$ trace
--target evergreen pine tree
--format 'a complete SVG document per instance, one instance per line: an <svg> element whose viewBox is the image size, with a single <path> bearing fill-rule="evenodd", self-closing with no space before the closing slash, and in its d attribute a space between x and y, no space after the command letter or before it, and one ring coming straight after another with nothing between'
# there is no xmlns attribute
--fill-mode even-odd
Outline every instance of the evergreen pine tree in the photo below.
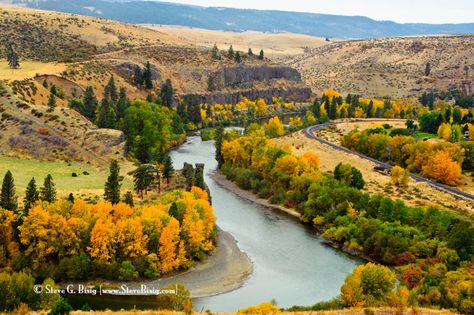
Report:
<svg viewBox="0 0 474 315"><path fill-rule="evenodd" d="M44 88L48 89L46 88L48 88L48 83L46 79L44 79L42 84Z"/></svg>
<svg viewBox="0 0 474 315"><path fill-rule="evenodd" d="M235 55L235 60L237 63L241 63L242 62L242 58L240 53L238 50Z"/></svg>
<svg viewBox="0 0 474 315"><path fill-rule="evenodd" d="M252 50L250 47L248 50L248 54L249 56L253 56L254 55Z"/></svg>
<svg viewBox="0 0 474 315"><path fill-rule="evenodd" d="M260 50L259 57L260 60L263 60L264 58L264 51L262 50Z"/></svg>
<svg viewBox="0 0 474 315"><path fill-rule="evenodd" d="M104 189L104 199L112 203L112 204L116 204L120 202L120 194L121 182L123 181L123 177L120 174L120 167L117 160L113 160L110 165L109 169L109 173Z"/></svg>
<svg viewBox="0 0 474 315"><path fill-rule="evenodd" d="M215 44L212 49L212 58L216 60L221 60L221 55L219 50L216 44Z"/></svg>
<svg viewBox="0 0 474 315"><path fill-rule="evenodd" d="M131 105L130 102L127 97L125 88L120 88L119 97L116 108L116 117L117 121L125 117L125 112L127 108Z"/></svg>
<svg viewBox="0 0 474 315"><path fill-rule="evenodd" d="M27 188L26 189L25 197L23 201L24 207L24 213L25 217L27 215L29 210L35 203L37 201L40 199L38 190L37 189L36 182L34 178L32 178L28 184Z"/></svg>
<svg viewBox="0 0 474 315"><path fill-rule="evenodd" d="M173 106L174 100L173 101L174 95L174 91L171 80L167 79L165 83L161 86L160 95L161 101L162 99L162 104L167 107L170 108Z"/></svg>
<svg viewBox="0 0 474 315"><path fill-rule="evenodd" d="M333 97L330 104L328 115L331 120L333 120L337 118L337 101L335 97Z"/></svg>
<svg viewBox="0 0 474 315"><path fill-rule="evenodd" d="M111 102L106 98L104 98L101 102L96 123L99 128L113 128L115 127L116 117L115 111L112 107Z"/></svg>
<svg viewBox="0 0 474 315"><path fill-rule="evenodd" d="M224 159L222 155L222 145L224 138L224 129L222 126L218 126L217 130L216 128L215 139L215 150L216 148L215 159L217 160L218 164L218 168L222 168L221 167L224 162Z"/></svg>
<svg viewBox="0 0 474 315"><path fill-rule="evenodd" d="M55 108L56 106L56 99L55 95L51 93L48 100L48 104L47 104L48 106L51 110Z"/></svg>
<svg viewBox="0 0 474 315"><path fill-rule="evenodd" d="M233 59L235 57L235 53L232 45L231 45L228 50L228 52L229 58Z"/></svg>
<svg viewBox="0 0 474 315"><path fill-rule="evenodd" d="M52 176L48 174L44 181L43 187L41 188L40 193L40 200L52 203L56 201L56 195L55 184L54 184Z"/></svg>
<svg viewBox="0 0 474 315"><path fill-rule="evenodd" d="M128 190L124 196L124 201L122 201L126 204L127 204L132 207L134 206L134 202L132 193L129 191Z"/></svg>
<svg viewBox="0 0 474 315"><path fill-rule="evenodd" d="M115 104L118 100L118 94L114 79L113 75L104 89L104 97L107 98Z"/></svg>
<svg viewBox="0 0 474 315"><path fill-rule="evenodd" d="M321 105L318 98L315 98L315 99L311 108L312 111L316 119L320 119L321 117Z"/></svg>
<svg viewBox="0 0 474 315"><path fill-rule="evenodd" d="M53 83L50 88L50 92L51 94L56 96L57 94L57 89L55 85Z"/></svg>
<svg viewBox="0 0 474 315"><path fill-rule="evenodd" d="M194 179L194 186L198 187L204 190L207 188L204 179L204 169L205 165L200 163L197 163L195 166Z"/></svg>
<svg viewBox="0 0 474 315"><path fill-rule="evenodd" d="M7 60L10 68L12 69L16 69L20 67L19 58L19 57L15 50L14 49L12 44L9 44L8 48L7 49Z"/></svg>
<svg viewBox="0 0 474 315"><path fill-rule="evenodd" d="M18 206L13 176L11 172L7 171L3 179L2 188L1 186L0 203L0 208L2 208L6 210L15 211L17 210Z"/></svg>
<svg viewBox="0 0 474 315"><path fill-rule="evenodd" d="M72 193L71 192L68 196L67 200L71 203L74 204L75 200L74 194Z"/></svg>
<svg viewBox="0 0 474 315"><path fill-rule="evenodd" d="M134 71L134 81L137 85L142 86L144 82L143 73L140 67L138 66L137 66Z"/></svg>
<svg viewBox="0 0 474 315"><path fill-rule="evenodd" d="M94 91L92 86L88 86L85 90L83 97L84 111L83 115L87 118L92 121L95 121L96 117L96 111L98 107L98 102L96 97L95 96Z"/></svg>
<svg viewBox="0 0 474 315"><path fill-rule="evenodd" d="M173 175L174 171L173 164L170 156L168 155L170 154L165 154L162 161L163 165L163 176L167 181L168 185L170 181L170 179Z"/></svg>
<svg viewBox="0 0 474 315"><path fill-rule="evenodd" d="M141 197L143 200L143 195L150 189L155 179L156 173L156 169L153 165L149 164L142 164L133 172L134 184L134 189Z"/></svg>
<svg viewBox="0 0 474 315"><path fill-rule="evenodd" d="M152 77L151 66L149 61L147 61L143 73L143 82L146 88L148 89L152 89L153 87Z"/></svg>
<svg viewBox="0 0 474 315"><path fill-rule="evenodd" d="M370 100L369 104L367 108L367 118L373 118L374 112L374 105L373 100Z"/></svg>

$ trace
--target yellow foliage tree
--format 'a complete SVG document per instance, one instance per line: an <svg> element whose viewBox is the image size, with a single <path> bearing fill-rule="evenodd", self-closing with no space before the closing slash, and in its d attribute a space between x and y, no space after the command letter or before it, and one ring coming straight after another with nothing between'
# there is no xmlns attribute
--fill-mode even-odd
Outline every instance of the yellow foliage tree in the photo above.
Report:
<svg viewBox="0 0 474 315"><path fill-rule="evenodd" d="M451 156L448 152L444 151L438 151L428 162L422 169L422 175L427 177L432 178L440 182L445 184L454 186L458 183L461 177L462 170L459 164L452 160Z"/></svg>
<svg viewBox="0 0 474 315"><path fill-rule="evenodd" d="M271 138L283 136L285 134L285 130L283 125L280 119L276 116L272 118L264 125L264 127L265 133Z"/></svg>
<svg viewBox="0 0 474 315"><path fill-rule="evenodd" d="M163 273L167 273L173 270L177 267L179 262L176 260L179 242L179 233L180 231L179 226L179 222L174 218L170 218L169 222L166 227L162 230L161 235L159 241L160 246L159 249L159 253L161 264L161 269Z"/></svg>

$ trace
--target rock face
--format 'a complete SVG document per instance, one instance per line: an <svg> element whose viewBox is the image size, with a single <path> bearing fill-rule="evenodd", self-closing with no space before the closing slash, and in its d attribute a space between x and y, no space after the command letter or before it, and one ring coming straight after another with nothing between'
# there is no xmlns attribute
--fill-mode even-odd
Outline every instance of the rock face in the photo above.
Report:
<svg viewBox="0 0 474 315"><path fill-rule="evenodd" d="M259 98L263 98L267 103L271 103L273 97L281 97L285 100L299 102L306 102L311 98L312 90L307 87L291 87L287 88L271 88L264 90L247 90L231 92L212 93L194 96L199 100L192 102L195 103L220 104L234 104L239 102L244 97L253 100ZM187 99L187 96L183 97Z"/></svg>
<svg viewBox="0 0 474 315"><path fill-rule="evenodd" d="M85 143L91 143L95 142L104 144L110 146L116 146L121 144L124 140L124 135L122 131L111 129L93 129L86 132L85 139Z"/></svg>
<svg viewBox="0 0 474 315"><path fill-rule="evenodd" d="M298 70L290 67L280 66L269 66L265 65L261 66L251 66L239 65L241 66L224 68L209 75L209 90L213 91L225 88L237 88L235 87L247 88L251 87L253 83L267 81L271 81L280 79L284 79L289 81L300 82L302 81L301 75Z"/></svg>

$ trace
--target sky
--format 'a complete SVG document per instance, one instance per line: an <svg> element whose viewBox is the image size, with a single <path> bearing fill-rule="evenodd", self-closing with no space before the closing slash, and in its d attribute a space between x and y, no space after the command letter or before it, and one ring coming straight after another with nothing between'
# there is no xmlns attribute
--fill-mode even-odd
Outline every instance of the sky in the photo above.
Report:
<svg viewBox="0 0 474 315"><path fill-rule="evenodd" d="M278 10L334 14L341 15L357 15L366 16L378 20L389 20L404 23L412 22L437 24L442 23L457 23L474 22L474 0L166 0L164 1L204 6L210 6L244 8L249 8L267 10Z"/></svg>

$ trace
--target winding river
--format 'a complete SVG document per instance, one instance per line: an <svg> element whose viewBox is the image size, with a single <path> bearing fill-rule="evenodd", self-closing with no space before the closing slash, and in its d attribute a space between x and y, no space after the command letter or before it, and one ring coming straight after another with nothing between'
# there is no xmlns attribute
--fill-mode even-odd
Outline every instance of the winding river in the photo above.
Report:
<svg viewBox="0 0 474 315"><path fill-rule="evenodd" d="M329 300L339 294L339 290L346 276L360 263L344 254L327 246L314 231L298 222L294 217L276 210L264 208L242 199L215 182L209 175L217 166L214 156L215 149L212 141L202 142L200 137L190 137L187 142L171 154L175 169L181 169L184 162L193 163L206 163L205 179L210 189L218 225L223 230L229 233L237 240L239 248L249 256L253 264L253 273L240 288L230 292L210 297L194 299L195 310L209 309L215 312L230 311L272 300L280 307L289 307L293 305L311 305L319 301Z"/></svg>

